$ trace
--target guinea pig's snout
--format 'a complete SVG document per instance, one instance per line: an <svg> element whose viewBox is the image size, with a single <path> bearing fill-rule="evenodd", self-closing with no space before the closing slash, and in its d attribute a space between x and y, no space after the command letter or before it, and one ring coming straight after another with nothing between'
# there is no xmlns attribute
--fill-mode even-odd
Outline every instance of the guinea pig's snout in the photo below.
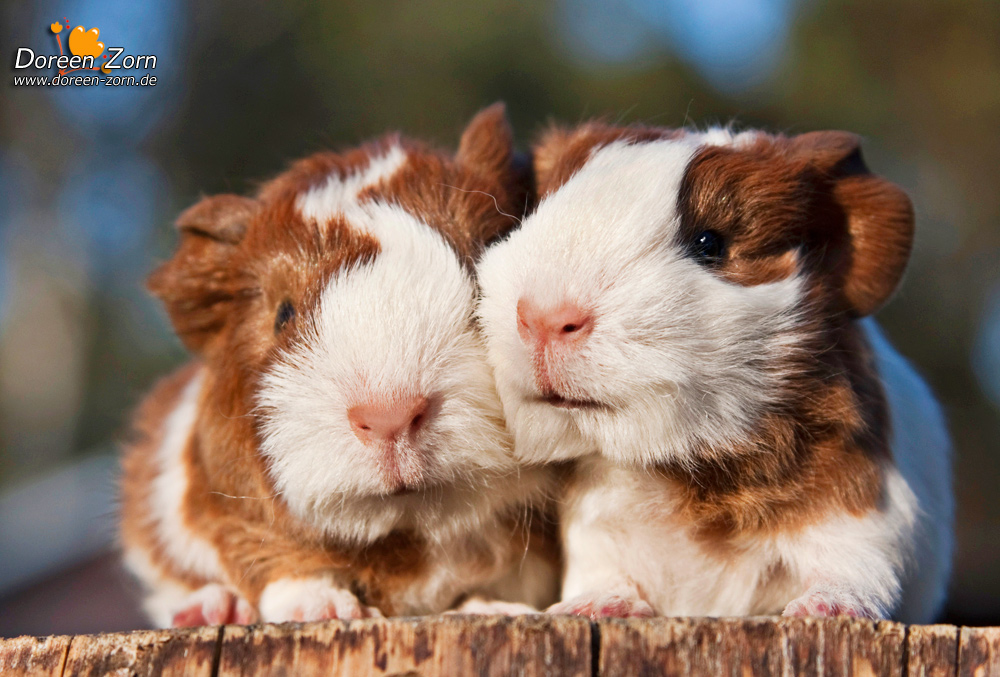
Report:
<svg viewBox="0 0 1000 677"><path fill-rule="evenodd" d="M526 298L521 298L517 304L517 323L518 333L527 346L533 350L543 349L550 345L572 346L581 343L592 333L594 322L593 315L575 303L565 302L551 308L542 308Z"/></svg>
<svg viewBox="0 0 1000 677"><path fill-rule="evenodd" d="M423 396L408 396L385 401L371 401L354 405L348 411L348 418L352 431L361 442L367 445L393 444L402 437L411 438L417 434L429 415L429 399Z"/></svg>

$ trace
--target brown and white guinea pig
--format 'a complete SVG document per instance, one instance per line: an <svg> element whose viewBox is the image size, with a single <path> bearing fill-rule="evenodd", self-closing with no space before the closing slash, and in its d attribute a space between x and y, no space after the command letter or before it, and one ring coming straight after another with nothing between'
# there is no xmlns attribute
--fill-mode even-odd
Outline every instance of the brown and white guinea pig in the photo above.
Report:
<svg viewBox="0 0 1000 677"><path fill-rule="evenodd" d="M735 615L752 614L890 616L913 622L933 619L943 601L952 546L949 440L941 412L927 387L868 318L896 288L909 257L913 227L911 203L899 188L867 171L856 136L841 132L820 132L788 137L753 131L694 131L591 125L549 132L536 147L535 165L540 204L507 239L489 250L478 267L483 296L478 310L517 456L531 463L578 458L559 513L567 567L557 612L593 615Z"/></svg>
<svg viewBox="0 0 1000 677"><path fill-rule="evenodd" d="M173 257L152 274L149 283L195 361L157 385L137 414L137 439L124 452L121 529L127 565L147 586L146 610L157 625L322 619L441 612L469 599L463 610L520 611L557 600L558 567L531 517L547 491L548 470L517 467L475 318L474 264L486 242L509 229L523 211L531 170L517 164L503 107L498 104L479 113L465 130L455 157L393 135L344 154L320 153L296 163L250 198L226 194L204 199L179 216L180 243Z"/></svg>

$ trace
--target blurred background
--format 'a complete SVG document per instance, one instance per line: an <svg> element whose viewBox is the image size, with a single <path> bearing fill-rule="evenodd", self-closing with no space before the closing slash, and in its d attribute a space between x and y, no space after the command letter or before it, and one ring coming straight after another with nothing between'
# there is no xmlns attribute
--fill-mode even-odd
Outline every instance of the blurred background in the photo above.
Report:
<svg viewBox="0 0 1000 677"><path fill-rule="evenodd" d="M915 252L903 288L879 317L894 342L928 379L947 410L955 442L958 548L946 621L1000 625L1000 500L1000 267L1000 4L993 1L703 0L549 0L529 2L448 0L347 2L175 0L38 0L0 5L0 36L8 80L0 95L0 635L92 632L142 627L136 592L114 558L115 446L133 406L155 379L186 359L161 310L143 290L144 276L173 249L173 217L202 194L249 191L292 159L320 149L347 146L392 128L452 146L468 117L485 104L504 99L523 146L549 121L576 122L592 116L670 126L730 123L795 133L827 127L862 133L869 166L905 187L917 205L918 227ZM48 54L56 49L48 25L65 17L72 25L97 26L106 44L158 57L154 88L16 88L11 85L17 46Z"/></svg>

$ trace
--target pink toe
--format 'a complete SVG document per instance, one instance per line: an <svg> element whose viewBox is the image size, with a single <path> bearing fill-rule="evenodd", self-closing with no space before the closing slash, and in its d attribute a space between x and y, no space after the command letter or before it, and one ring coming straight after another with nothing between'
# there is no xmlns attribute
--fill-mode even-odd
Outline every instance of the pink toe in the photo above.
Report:
<svg viewBox="0 0 1000 677"><path fill-rule="evenodd" d="M202 611L201 605L196 605L186 609L182 610L176 613L172 620L172 626L176 628L185 627L197 627L209 624Z"/></svg>

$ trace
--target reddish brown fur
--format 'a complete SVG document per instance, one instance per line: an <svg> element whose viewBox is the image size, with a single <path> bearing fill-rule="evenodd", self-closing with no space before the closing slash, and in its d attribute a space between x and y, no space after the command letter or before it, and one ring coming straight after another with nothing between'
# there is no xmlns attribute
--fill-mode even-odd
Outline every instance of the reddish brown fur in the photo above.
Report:
<svg viewBox="0 0 1000 677"><path fill-rule="evenodd" d="M206 581L173 565L165 556L163 545L156 537L156 519L148 505L149 491L158 472L156 452L163 439L162 423L175 406L184 388L201 366L193 361L185 367L162 379L157 383L137 411L133 419L132 433L122 460L121 508L123 517L121 524L121 537L124 543L137 547L149 554L150 559L160 567L164 576L194 588L203 585Z"/></svg>
<svg viewBox="0 0 1000 677"><path fill-rule="evenodd" d="M199 356L206 373L193 434L184 456L189 486L183 504L183 523L195 534L212 544L222 556L225 579L254 605L266 585L277 578L336 574L341 585L360 591L366 604L375 604L386 614L395 613L397 596L425 573L425 545L419 533L397 533L363 548L332 541L294 517L276 494L265 463L258 451L258 422L253 412L257 381L282 348L310 321L310 311L326 281L344 267L379 255L379 242L336 219L326 226L303 220L294 204L299 195L333 175L346 176L393 143L400 143L410 156L395 178L367 189L364 198L395 202L439 230L467 262L475 260L487 240L511 228L522 211L529 190L511 166L510 135L500 106L481 113L470 127L455 158L394 136L344 154L321 153L294 164L288 171L262 187L255 199L227 196L208 197L182 214L177 223L182 237L176 254L150 277L149 288L164 302L179 337ZM122 486L122 536L126 546L146 551L165 577L193 588L206 582L175 567L163 553L147 502L156 472L154 455L161 440L163 423L198 367L192 363L154 390L140 409L135 424L142 437L126 449ZM274 336L275 309L287 299L299 310L293 325ZM522 536L517 513L504 518L514 543ZM520 557L524 549L515 545L510 556Z"/></svg>
<svg viewBox="0 0 1000 677"><path fill-rule="evenodd" d="M873 356L853 318L873 312L896 288L909 255L913 224L913 212L905 195L894 185L870 174L861 159L857 138L841 132L821 132L789 138L763 135L749 147L706 147L699 151L686 170L679 201L682 240L688 241L703 230L717 230L727 242L726 255L713 269L724 279L743 286L772 282L803 272L808 282L796 349L781 366L789 375L780 405L762 413L749 439L736 448L701 447L683 462L664 463L659 469L672 494L681 496L681 513L710 544L724 550L735 536L795 528L820 520L832 510L861 514L878 504L882 495L883 467L890 459L887 403L873 365ZM584 165L595 149L623 138L636 143L681 135L681 131L609 127L592 123L572 131L552 130L534 151L540 195L554 191Z"/></svg>

